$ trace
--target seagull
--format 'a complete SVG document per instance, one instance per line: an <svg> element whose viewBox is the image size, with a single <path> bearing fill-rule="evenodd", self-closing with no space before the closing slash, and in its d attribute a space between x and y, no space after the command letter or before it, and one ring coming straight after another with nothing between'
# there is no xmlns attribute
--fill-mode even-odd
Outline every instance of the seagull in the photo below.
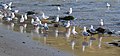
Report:
<svg viewBox="0 0 120 56"><path fill-rule="evenodd" d="M18 13L20 11L18 10L14 10L15 13Z"/></svg>
<svg viewBox="0 0 120 56"><path fill-rule="evenodd" d="M94 28L92 24L89 30L86 31L92 35L97 34L95 29Z"/></svg>
<svg viewBox="0 0 120 56"><path fill-rule="evenodd" d="M60 11L60 7L59 6L57 7L58 11Z"/></svg>
<svg viewBox="0 0 120 56"><path fill-rule="evenodd" d="M48 19L49 17L47 15L46 17L43 11L42 13L42 18L44 19Z"/></svg>
<svg viewBox="0 0 120 56"><path fill-rule="evenodd" d="M68 14L72 14L72 9L71 7Z"/></svg>
<svg viewBox="0 0 120 56"><path fill-rule="evenodd" d="M59 15L57 15L55 22L59 22Z"/></svg>
<svg viewBox="0 0 120 56"><path fill-rule="evenodd" d="M82 33L83 36L89 36L90 35L87 31L85 26L84 29Z"/></svg>
<svg viewBox="0 0 120 56"><path fill-rule="evenodd" d="M35 19L36 17L36 22L39 22L40 21L39 17L36 16Z"/></svg>
<svg viewBox="0 0 120 56"><path fill-rule="evenodd" d="M65 12L65 14L70 14L68 15L72 14L72 7L71 9L70 7L68 12Z"/></svg>
<svg viewBox="0 0 120 56"><path fill-rule="evenodd" d="M25 20L27 20L28 19L27 14L26 12L24 15Z"/></svg>
<svg viewBox="0 0 120 56"><path fill-rule="evenodd" d="M75 26L73 26L72 33L75 37L76 34L78 34L75 30Z"/></svg>
<svg viewBox="0 0 120 56"><path fill-rule="evenodd" d="M5 11L8 7L8 5L6 4L2 4L4 10L5 8Z"/></svg>
<svg viewBox="0 0 120 56"><path fill-rule="evenodd" d="M31 24L35 27L34 28L38 26L38 23L35 21L34 21L33 17L31 20Z"/></svg>
<svg viewBox="0 0 120 56"><path fill-rule="evenodd" d="M11 12L12 9L9 5L8 10L10 10Z"/></svg>
<svg viewBox="0 0 120 56"><path fill-rule="evenodd" d="M64 26L66 28L66 32L67 31L71 24L70 25L70 21L67 21L66 25L65 23Z"/></svg>
<svg viewBox="0 0 120 56"><path fill-rule="evenodd" d="M69 20L65 26L67 28L71 27L70 26L70 22Z"/></svg>
<svg viewBox="0 0 120 56"><path fill-rule="evenodd" d="M15 13L13 11L11 14L11 18L15 18Z"/></svg>
<svg viewBox="0 0 120 56"><path fill-rule="evenodd" d="M100 26L104 26L104 24L103 19L100 19Z"/></svg>
<svg viewBox="0 0 120 56"><path fill-rule="evenodd" d="M31 22L31 24L34 24L34 19L32 17Z"/></svg>
<svg viewBox="0 0 120 56"><path fill-rule="evenodd" d="M108 3L106 4L108 5L106 5L108 9L108 11L111 5Z"/></svg>
<svg viewBox="0 0 120 56"><path fill-rule="evenodd" d="M45 32L46 30L47 32L49 28L46 22L44 25Z"/></svg>
<svg viewBox="0 0 120 56"><path fill-rule="evenodd" d="M90 35L87 31L85 26L83 31L82 34L84 37L84 42L82 44L83 48L82 46L83 53L85 50L85 46L87 46L89 44L85 41L87 40L87 36L91 36ZM86 36L86 37L85 38L85 36Z"/></svg>
<svg viewBox="0 0 120 56"><path fill-rule="evenodd" d="M22 15L21 14L20 23L23 23L24 21L24 16Z"/></svg>
<svg viewBox="0 0 120 56"><path fill-rule="evenodd" d="M12 6L13 2L11 2L7 5L10 7Z"/></svg>
<svg viewBox="0 0 120 56"><path fill-rule="evenodd" d="M13 20L12 19L9 15L9 17L6 17L5 20L9 22Z"/></svg>

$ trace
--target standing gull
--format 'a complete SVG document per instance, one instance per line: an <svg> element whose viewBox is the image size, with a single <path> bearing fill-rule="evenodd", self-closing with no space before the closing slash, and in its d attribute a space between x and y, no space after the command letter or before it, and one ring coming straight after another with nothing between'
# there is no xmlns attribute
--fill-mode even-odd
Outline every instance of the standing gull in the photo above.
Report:
<svg viewBox="0 0 120 56"><path fill-rule="evenodd" d="M74 37L76 34L78 34L75 29L75 26L73 26L72 33Z"/></svg>
<svg viewBox="0 0 120 56"><path fill-rule="evenodd" d="M58 11L60 11L60 7L59 6L57 7Z"/></svg>
<svg viewBox="0 0 120 56"><path fill-rule="evenodd" d="M109 10L111 5L108 3L107 2L107 6L106 4L108 10Z"/></svg>
<svg viewBox="0 0 120 56"><path fill-rule="evenodd" d="M48 19L49 17L44 14L44 12L42 12L42 18L44 19Z"/></svg>
<svg viewBox="0 0 120 56"><path fill-rule="evenodd" d="M21 14L20 23L24 23L24 16L22 15Z"/></svg>
<svg viewBox="0 0 120 56"><path fill-rule="evenodd" d="M103 19L100 19L100 26L104 26L104 24Z"/></svg>
<svg viewBox="0 0 120 56"><path fill-rule="evenodd" d="M87 36L91 35L87 32L86 27L84 27L84 29L82 33L82 34L84 37L84 41L82 43L82 51L84 52L85 51L85 47L88 46L88 43L86 42L87 38Z"/></svg>

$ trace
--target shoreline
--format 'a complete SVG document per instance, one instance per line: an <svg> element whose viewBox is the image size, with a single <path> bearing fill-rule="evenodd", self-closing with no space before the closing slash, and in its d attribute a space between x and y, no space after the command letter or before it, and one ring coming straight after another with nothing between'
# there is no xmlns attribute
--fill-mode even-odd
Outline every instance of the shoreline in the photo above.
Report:
<svg viewBox="0 0 120 56"><path fill-rule="evenodd" d="M28 39L32 36L28 36L24 34L18 33L20 32L15 32L8 30L7 30L2 27L0 27L0 55L3 56L42 56L40 55L45 56L71 56L73 55L67 52L62 51L55 48L50 47L39 42L39 43L35 41L31 40L33 39Z"/></svg>

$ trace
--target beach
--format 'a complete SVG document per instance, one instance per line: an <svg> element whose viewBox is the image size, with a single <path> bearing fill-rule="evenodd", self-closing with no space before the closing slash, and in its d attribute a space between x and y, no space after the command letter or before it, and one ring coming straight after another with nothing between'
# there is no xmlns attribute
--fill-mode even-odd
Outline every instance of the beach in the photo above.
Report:
<svg viewBox="0 0 120 56"><path fill-rule="evenodd" d="M120 8L118 5L120 5L119 0L71 0L19 0L1 0L0 7L1 11L0 16L0 56L119 56L120 54L120 18L120 12L119 8ZM74 18L71 20L64 20L69 16L73 16L69 18ZM109 6L106 5L109 4ZM7 7L6 9L4 8Z"/></svg>
<svg viewBox="0 0 120 56"><path fill-rule="evenodd" d="M58 49L47 46L41 43L39 43L35 41L32 40L31 37L25 34L22 34L18 32L14 32L9 30L7 30L2 27L0 27L0 56L73 56L69 53L65 52L58 50Z"/></svg>

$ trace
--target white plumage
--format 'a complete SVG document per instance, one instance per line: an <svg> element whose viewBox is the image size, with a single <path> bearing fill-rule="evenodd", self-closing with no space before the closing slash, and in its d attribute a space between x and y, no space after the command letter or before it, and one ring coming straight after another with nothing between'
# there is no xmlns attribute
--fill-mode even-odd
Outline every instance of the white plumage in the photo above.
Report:
<svg viewBox="0 0 120 56"><path fill-rule="evenodd" d="M48 19L49 17L47 15L46 17L43 11L42 13L42 18L44 19Z"/></svg>
<svg viewBox="0 0 120 56"><path fill-rule="evenodd" d="M44 29L47 30L50 28L48 26L46 22L44 25Z"/></svg>
<svg viewBox="0 0 120 56"><path fill-rule="evenodd" d="M6 4L2 4L3 8L3 9L7 9L8 7L8 5Z"/></svg>
<svg viewBox="0 0 120 56"><path fill-rule="evenodd" d="M67 28L71 27L70 26L70 22L69 20L65 26Z"/></svg>
<svg viewBox="0 0 120 56"><path fill-rule="evenodd" d="M108 3L107 2L107 7L108 7L112 6Z"/></svg>
<svg viewBox="0 0 120 56"><path fill-rule="evenodd" d="M57 7L58 11L60 11L60 7L59 6Z"/></svg>
<svg viewBox="0 0 120 56"><path fill-rule="evenodd" d="M24 22L24 16L22 14L21 17L20 21L21 23Z"/></svg>
<svg viewBox="0 0 120 56"><path fill-rule="evenodd" d="M70 8L69 13L70 14L72 14L72 8Z"/></svg>
<svg viewBox="0 0 120 56"><path fill-rule="evenodd" d="M75 30L75 26L73 26L72 33L74 35L78 34Z"/></svg>
<svg viewBox="0 0 120 56"><path fill-rule="evenodd" d="M31 24L35 23L34 22L34 19L31 19Z"/></svg>
<svg viewBox="0 0 120 56"><path fill-rule="evenodd" d="M39 17L36 16L36 22L39 22L40 21Z"/></svg>
<svg viewBox="0 0 120 56"><path fill-rule="evenodd" d="M71 46L72 44L72 50L74 50L75 45L75 41L72 41Z"/></svg>
<svg viewBox="0 0 120 56"><path fill-rule="evenodd" d="M101 48L101 44L102 38L101 36L99 39L98 47Z"/></svg>
<svg viewBox="0 0 120 56"><path fill-rule="evenodd" d="M13 11L11 14L11 18L15 18L15 13Z"/></svg>
<svg viewBox="0 0 120 56"><path fill-rule="evenodd" d="M18 10L14 10L15 13L18 13L20 11Z"/></svg>
<svg viewBox="0 0 120 56"><path fill-rule="evenodd" d="M59 15L57 15L55 22L59 22Z"/></svg>
<svg viewBox="0 0 120 56"><path fill-rule="evenodd" d="M25 20L29 19L28 18L26 13L24 16Z"/></svg>
<svg viewBox="0 0 120 56"><path fill-rule="evenodd" d="M56 29L55 32L55 37L58 37L58 29Z"/></svg>
<svg viewBox="0 0 120 56"><path fill-rule="evenodd" d="M104 24L103 19L100 19L100 25L103 26Z"/></svg>
<svg viewBox="0 0 120 56"><path fill-rule="evenodd" d="M13 19L11 17L7 17L6 20L7 21L11 21Z"/></svg>
<svg viewBox="0 0 120 56"><path fill-rule="evenodd" d="M13 2L11 2L7 5L10 7L11 7Z"/></svg>
<svg viewBox="0 0 120 56"><path fill-rule="evenodd" d="M82 50L84 53L85 49L85 46L82 46Z"/></svg>
<svg viewBox="0 0 120 56"><path fill-rule="evenodd" d="M71 34L71 28L68 28L67 33L66 31L65 35L67 39L68 40Z"/></svg>
<svg viewBox="0 0 120 56"><path fill-rule="evenodd" d="M10 7L8 7L8 10L12 10L12 8Z"/></svg>

